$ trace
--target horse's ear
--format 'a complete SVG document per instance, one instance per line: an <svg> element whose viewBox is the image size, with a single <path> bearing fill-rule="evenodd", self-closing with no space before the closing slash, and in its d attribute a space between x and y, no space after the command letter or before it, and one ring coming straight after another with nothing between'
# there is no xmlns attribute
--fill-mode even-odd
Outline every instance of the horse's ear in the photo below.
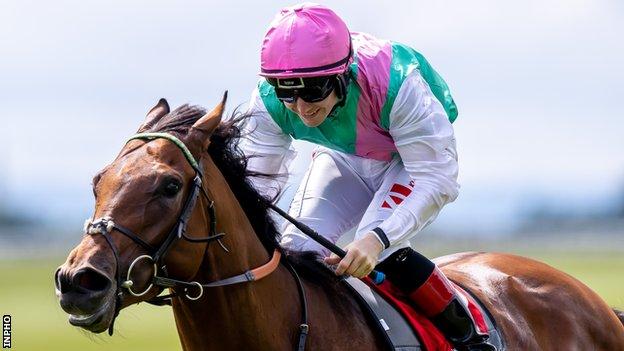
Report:
<svg viewBox="0 0 624 351"><path fill-rule="evenodd" d="M203 116L191 127L190 134L193 141L199 143L204 150L209 146L210 137L221 121L222 116L224 111L227 98L227 91L225 91L222 100L214 109Z"/></svg>
<svg viewBox="0 0 624 351"><path fill-rule="evenodd" d="M154 125L157 121L165 115L170 112L170 108L168 103L165 98L161 98L158 102L147 114L143 124L139 127L138 132L142 132L148 129Z"/></svg>

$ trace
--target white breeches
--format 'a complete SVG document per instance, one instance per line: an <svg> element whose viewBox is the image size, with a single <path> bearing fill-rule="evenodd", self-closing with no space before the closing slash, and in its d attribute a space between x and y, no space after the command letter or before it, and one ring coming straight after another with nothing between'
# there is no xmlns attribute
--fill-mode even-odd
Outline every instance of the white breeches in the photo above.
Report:
<svg viewBox="0 0 624 351"><path fill-rule="evenodd" d="M391 215L394 210L413 188L413 184L400 159L396 158L389 162L364 158L339 152L323 147L318 147L315 151L310 165L291 203L289 214L307 225L334 243L345 233L357 226L354 239L356 240L370 231ZM329 251L302 233L291 222L285 221L283 226L281 243L283 247L296 251L311 250L319 252L323 256L329 255ZM395 244L381 253L379 260L381 261L398 249L409 246L409 240Z"/></svg>

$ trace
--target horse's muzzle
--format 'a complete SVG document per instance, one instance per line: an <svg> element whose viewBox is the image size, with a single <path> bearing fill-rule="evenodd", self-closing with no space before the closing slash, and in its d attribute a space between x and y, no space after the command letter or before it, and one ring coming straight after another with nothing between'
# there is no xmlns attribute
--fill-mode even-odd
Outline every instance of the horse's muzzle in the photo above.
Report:
<svg viewBox="0 0 624 351"><path fill-rule="evenodd" d="M58 268L55 274L55 279L56 293L63 310L69 314L69 323L75 326L81 327L92 332L97 333L105 331L113 318L115 307L115 283L106 275L91 267L83 267L76 270L68 269L65 265Z"/></svg>

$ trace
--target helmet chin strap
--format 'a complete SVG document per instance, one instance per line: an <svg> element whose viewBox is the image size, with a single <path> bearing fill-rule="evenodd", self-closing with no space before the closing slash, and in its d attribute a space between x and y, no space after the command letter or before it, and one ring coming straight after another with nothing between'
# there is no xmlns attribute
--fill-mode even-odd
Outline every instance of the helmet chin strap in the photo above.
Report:
<svg viewBox="0 0 624 351"><path fill-rule="evenodd" d="M349 82L350 84L351 77L349 69L342 74L336 76L337 83L336 81L337 86L334 90L339 101L332 107L332 109L328 115L328 117L333 117L333 116L337 109L345 105L348 92Z"/></svg>

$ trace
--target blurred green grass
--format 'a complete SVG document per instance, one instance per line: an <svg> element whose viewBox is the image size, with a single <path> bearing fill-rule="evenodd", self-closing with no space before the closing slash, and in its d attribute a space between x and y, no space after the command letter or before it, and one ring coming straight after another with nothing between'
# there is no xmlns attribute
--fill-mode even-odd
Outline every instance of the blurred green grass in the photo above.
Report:
<svg viewBox="0 0 624 351"><path fill-rule="evenodd" d="M54 294L53 273L57 266L62 263L62 260L24 260L0 261L0 313L11 314L13 333L12 338L14 350L46 350L50 351L91 350L130 350L139 351L181 350L171 311L168 307L156 307L144 304L130 307L122 311L116 323L115 335L111 338L105 333L95 336L70 326L67 321L67 316L61 309ZM520 253L543 261L566 272L587 284L606 300L612 306L624 309L624 254L620 252L535 252L520 252Z"/></svg>
<svg viewBox="0 0 624 351"><path fill-rule="evenodd" d="M56 268L64 259L56 260L28 260L0 261L0 280L2 284L0 291L0 313L12 315L12 343L15 350L59 351L82 350L86 351L97 350L154 350L177 350L181 349L170 308L142 304L124 309L116 321L115 333L112 338L105 333L94 335L69 325L66 313L61 309L54 292L53 274Z"/></svg>
<svg viewBox="0 0 624 351"><path fill-rule="evenodd" d="M541 261L542 261L567 273L586 284L596 292L611 306L624 310L624 252L620 251L615 251L611 252L532 252L525 255Z"/></svg>

